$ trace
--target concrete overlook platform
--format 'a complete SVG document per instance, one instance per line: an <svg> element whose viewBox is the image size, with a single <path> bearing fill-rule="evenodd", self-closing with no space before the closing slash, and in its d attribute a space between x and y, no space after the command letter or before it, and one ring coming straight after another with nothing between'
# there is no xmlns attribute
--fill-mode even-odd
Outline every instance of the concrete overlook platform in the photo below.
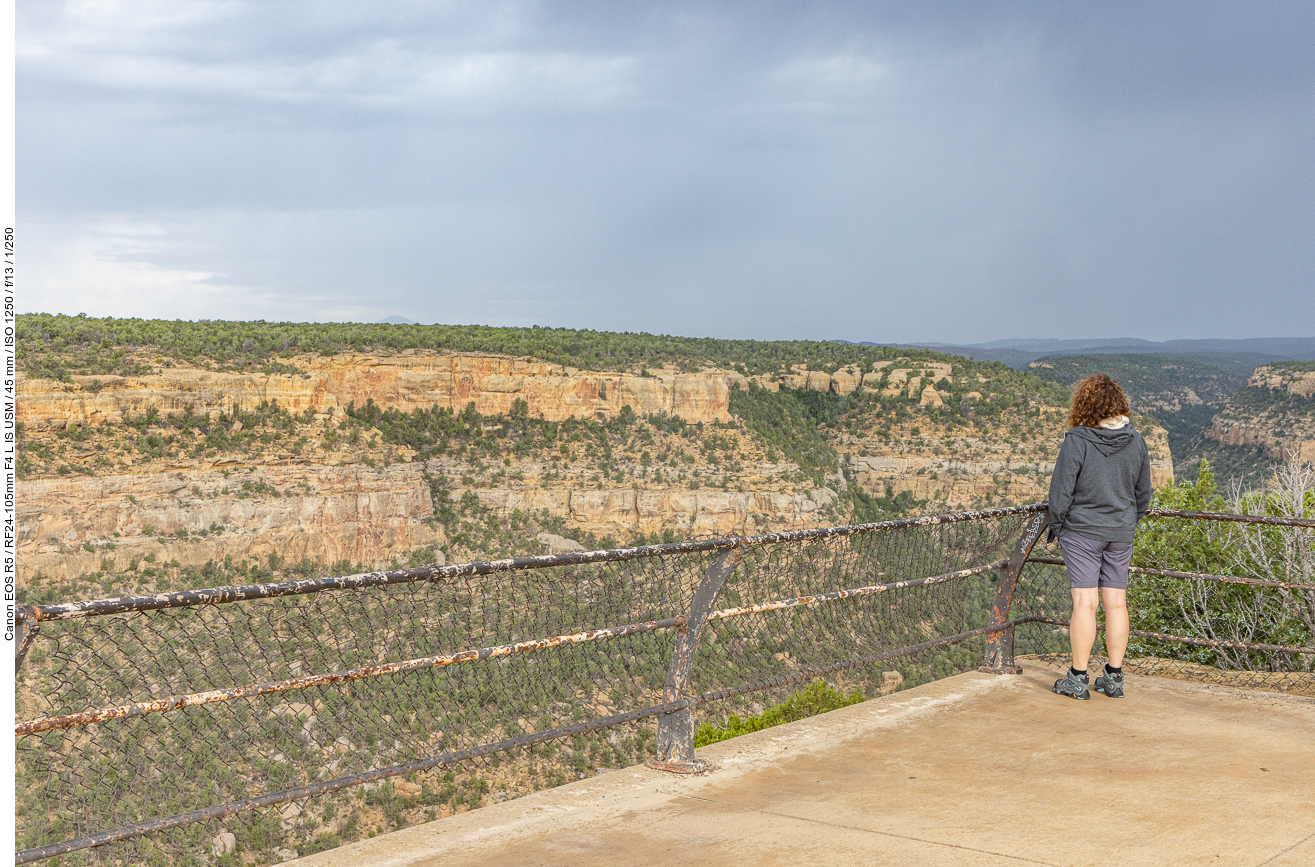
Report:
<svg viewBox="0 0 1315 867"><path fill-rule="evenodd" d="M457 867L461 865L652 865L681 864L776 865L1107 865L1315 865L1315 699L1129 674L1127 699L1113 700L1096 693L1085 703L1055 696L1049 689L1060 668L1025 662L1022 676L965 674L698 750L711 769L699 777L678 777L636 766L300 859L303 867Z"/></svg>

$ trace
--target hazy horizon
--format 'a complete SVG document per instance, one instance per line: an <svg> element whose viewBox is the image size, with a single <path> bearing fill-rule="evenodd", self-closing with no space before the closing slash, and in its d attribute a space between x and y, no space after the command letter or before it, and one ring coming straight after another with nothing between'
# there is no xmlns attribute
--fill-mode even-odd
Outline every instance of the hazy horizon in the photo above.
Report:
<svg viewBox="0 0 1315 867"><path fill-rule="evenodd" d="M814 340L860 344L869 343L880 345L959 348L1036 350L1041 348L1070 349L1077 345L1090 345L1094 348L1113 346L1128 341L1155 346L1184 342L1207 343L1242 343L1296 341L1312 341L1311 352L1315 353L1315 335L1268 335L1254 338L1177 338L1166 341L1154 341L1137 337L1036 338L1032 337L1005 338L973 343L960 343L944 341L894 340L886 342L835 337L725 338L752 340ZM379 324L462 327L536 327L532 326L501 326L490 323L424 322L393 314L376 321L352 320L266 320L274 324L314 325L321 323L375 325ZM717 335L634 330L630 332L694 339L720 339ZM215 318L183 319L159 317L107 317L112 318L151 318L166 321L256 321ZM610 330L564 324L538 327L601 332ZM26 313L49 315L78 315L33 310Z"/></svg>

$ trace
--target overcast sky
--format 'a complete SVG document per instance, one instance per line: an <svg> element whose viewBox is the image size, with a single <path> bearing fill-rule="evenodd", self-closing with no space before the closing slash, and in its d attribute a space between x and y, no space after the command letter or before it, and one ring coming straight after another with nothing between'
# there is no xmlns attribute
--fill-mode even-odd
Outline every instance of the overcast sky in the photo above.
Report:
<svg viewBox="0 0 1315 867"><path fill-rule="evenodd" d="M18 200L24 311L178 318L375 321L392 314L424 322L565 326L729 337L971 342L1010 337L1190 337L1315 336L1315 3L909 3L527 3L18 0Z"/></svg>

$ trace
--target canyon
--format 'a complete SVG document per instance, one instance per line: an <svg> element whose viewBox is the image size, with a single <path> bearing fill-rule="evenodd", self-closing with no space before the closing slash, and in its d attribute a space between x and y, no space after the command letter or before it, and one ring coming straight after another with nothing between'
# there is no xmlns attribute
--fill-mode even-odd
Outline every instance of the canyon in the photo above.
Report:
<svg viewBox="0 0 1315 867"><path fill-rule="evenodd" d="M1282 460L1293 458L1302 462L1315 462L1315 392L1315 370L1310 363L1290 363L1263 366L1257 369L1245 388L1231 396L1206 430L1206 437L1223 445L1255 448L1271 459Z"/></svg>
<svg viewBox="0 0 1315 867"><path fill-rule="evenodd" d="M291 356L276 373L169 366L136 376L72 376L66 381L19 376L19 414L26 463L19 484L19 585L39 576L47 582L236 561L263 562L272 570L296 561L327 569L479 558L493 550L471 541L523 526L527 535L497 550L538 553L544 531L623 544L641 536L679 538L806 528L849 521L856 491L907 510L958 509L1041 501L1065 426L1065 408L1057 399L1018 393L988 367L945 357L911 358L815 370L796 364L773 374L746 375L733 369L586 371L527 358L488 354L411 351ZM864 399L837 422L818 426L835 464L811 476L735 412L736 394L783 394L792 388L828 401ZM439 455L394 442L356 410L396 411L395 425L427 413L472 414L475 441ZM530 447L477 452L475 444L505 434L515 419L551 433L559 423L576 434ZM1156 485L1173 478L1165 431L1149 423L1141 425L1151 450ZM466 523L438 520L447 503L471 516ZM1002 400L1016 408L984 419L985 401ZM207 431L230 445L205 447Z"/></svg>

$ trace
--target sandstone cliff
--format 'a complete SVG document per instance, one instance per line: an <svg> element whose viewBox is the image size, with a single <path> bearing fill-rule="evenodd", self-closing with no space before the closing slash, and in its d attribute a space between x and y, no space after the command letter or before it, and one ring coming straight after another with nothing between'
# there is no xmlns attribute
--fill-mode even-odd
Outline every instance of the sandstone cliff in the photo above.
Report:
<svg viewBox="0 0 1315 867"><path fill-rule="evenodd" d="M1056 408L1036 419L1028 429L976 429L966 433L904 428L884 437L843 435L838 445L855 480L868 494L894 496L907 492L913 499L941 504L952 509L966 509L989 505L1044 501L1048 495L1050 475L1067 427L1063 408ZM1138 428L1145 438L1151 458L1152 483L1157 486L1173 480L1173 466L1165 431L1147 419L1138 419Z"/></svg>
<svg viewBox="0 0 1315 867"><path fill-rule="evenodd" d="M1309 363L1281 363L1259 367L1248 382L1248 386L1268 389L1272 391L1282 391L1307 399L1315 397L1315 369L1310 369Z"/></svg>
<svg viewBox="0 0 1315 867"><path fill-rule="evenodd" d="M951 365L940 361L900 367L897 362L879 362L868 373L851 366L831 372L795 368L789 373L748 377L734 371L709 369L695 374L664 370L648 375L619 372L590 372L520 357L414 351L394 356L348 354L293 357L285 366L296 367L297 373L226 372L173 366L140 376L82 375L65 382L20 376L18 384L18 419L30 431L61 429L71 424L117 423L153 408L165 414L190 410L199 415L228 412L234 405L246 410L271 402L292 412L324 413L372 400L381 407L408 410L438 406L460 411L472 402L482 415L508 414L517 400L526 401L528 414L556 421L572 417L612 417L628 404L637 414L664 413L692 422L729 422L729 390L753 381L765 388L804 388L846 396L863 387L935 398L935 383L952 380Z"/></svg>
<svg viewBox="0 0 1315 867"><path fill-rule="evenodd" d="M1205 436L1223 445L1259 448L1269 459L1284 460L1293 457L1305 462L1315 461L1315 373L1310 363L1290 362L1258 367L1246 387L1230 397L1223 408L1212 420Z"/></svg>
<svg viewBox="0 0 1315 867"><path fill-rule="evenodd" d="M20 583L38 574L57 580L222 561L331 564L346 561L368 567L541 551L542 537L567 534L613 544L644 536L677 538L806 528L848 521L855 489L895 510L957 509L1044 500L1051 466L1063 435L1063 408L973 368L909 359L824 371L801 369L748 377L732 371L631 373L589 372L508 357L415 352L398 356L354 355L294 358L302 372L290 374L225 373L174 367L135 377L80 377L69 383L20 378L25 477L20 481ZM845 414L818 427L814 444L831 449L831 466L809 471L732 410L732 390L752 386L783 398L782 387L820 392ZM452 439L406 439L416 418L436 419L426 408L461 411L471 402L477 413ZM1163 430L1145 425L1157 485L1172 476ZM343 408L367 402L409 416L349 415ZM621 424L625 405L636 411Z"/></svg>
<svg viewBox="0 0 1315 867"><path fill-rule="evenodd" d="M268 401L295 413L310 410L319 414L370 400L383 407L407 410L435 405L461 411L469 402L482 414L507 414L518 399L527 402L529 414L556 421L571 417L612 416L627 404L640 414L664 412L693 422L728 421L729 384L725 370L691 374L662 373L651 377L624 373L592 373L522 358L450 353L414 352L399 356L343 355L295 357L289 362L301 372L275 374L219 372L201 369L165 368L154 374L139 376L74 376L71 383L22 378L19 384L19 419L29 430L37 431L77 424L119 423L128 415L145 413L152 407L165 414L189 408L199 415L227 412L235 405L246 410Z"/></svg>
<svg viewBox="0 0 1315 867"><path fill-rule="evenodd" d="M306 466L260 466L231 471L194 469L94 477L69 477L28 480L20 484L18 549L23 577L39 573L60 579L100 571L135 570L141 563L178 561L182 565L200 565L210 561L257 559L295 562L305 558L324 565L345 561L375 565L398 553L442 543L442 531L432 522L433 504L419 465L402 464L386 468Z"/></svg>

